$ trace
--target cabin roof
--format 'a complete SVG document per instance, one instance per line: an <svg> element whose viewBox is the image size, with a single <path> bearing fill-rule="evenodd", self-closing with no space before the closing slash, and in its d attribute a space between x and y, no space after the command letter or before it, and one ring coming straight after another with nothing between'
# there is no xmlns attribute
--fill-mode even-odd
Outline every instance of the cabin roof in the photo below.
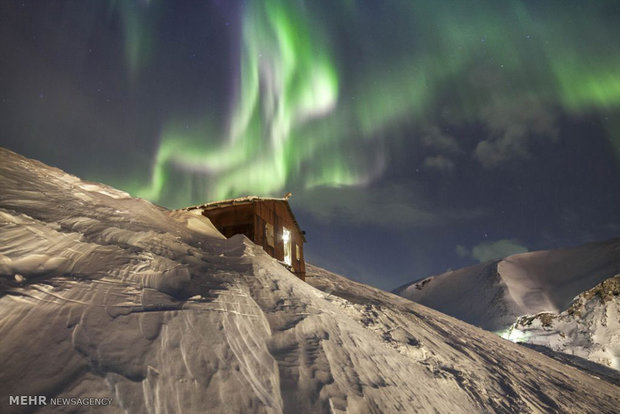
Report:
<svg viewBox="0 0 620 414"><path fill-rule="evenodd" d="M281 198L270 197L248 196L212 202L194 206L187 207L180 209L188 211L198 209L209 211L219 209L242 205L252 204L264 201L271 201L284 202L291 217L298 230L301 235L304 242L306 242L305 234L301 229L292 210L288 201L291 194L287 193L288 194Z"/></svg>

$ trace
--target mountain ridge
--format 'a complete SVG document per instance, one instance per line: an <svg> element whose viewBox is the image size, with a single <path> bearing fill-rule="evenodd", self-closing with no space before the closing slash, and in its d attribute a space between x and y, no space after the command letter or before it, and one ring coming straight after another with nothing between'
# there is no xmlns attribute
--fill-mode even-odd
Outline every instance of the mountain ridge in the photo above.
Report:
<svg viewBox="0 0 620 414"><path fill-rule="evenodd" d="M392 292L452 315L467 322L494 331L505 329L520 316L544 311L557 312L567 307L575 296L607 278L620 272L620 237L603 241L590 243L579 246L522 253L500 259L478 264L432 276L400 286Z"/></svg>

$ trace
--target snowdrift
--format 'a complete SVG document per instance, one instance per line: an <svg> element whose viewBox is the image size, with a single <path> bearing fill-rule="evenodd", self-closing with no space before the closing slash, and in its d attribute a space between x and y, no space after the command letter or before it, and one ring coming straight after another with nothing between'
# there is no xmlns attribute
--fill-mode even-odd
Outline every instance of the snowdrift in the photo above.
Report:
<svg viewBox="0 0 620 414"><path fill-rule="evenodd" d="M63 411L113 413L446 413L469 412L534 413L612 413L620 406L619 387L428 308L311 266L308 284L301 281L241 235L226 240L202 217L172 212L103 185L85 181L0 148L0 413L31 412L35 407L9 405L9 396L24 395L112 398L111 406L65 407ZM64 407L41 406L36 412L56 413Z"/></svg>

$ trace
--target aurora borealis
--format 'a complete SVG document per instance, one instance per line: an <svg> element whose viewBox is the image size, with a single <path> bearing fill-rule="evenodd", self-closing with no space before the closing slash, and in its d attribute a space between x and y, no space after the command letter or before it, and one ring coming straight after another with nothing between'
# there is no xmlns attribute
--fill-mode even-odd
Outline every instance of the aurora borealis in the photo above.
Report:
<svg viewBox="0 0 620 414"><path fill-rule="evenodd" d="M38 2L5 1L0 7L2 23L2 145L86 178L101 181L170 208L243 195L279 195L293 191L292 205L308 234L308 259L383 288L479 260L475 253L512 245L511 252L569 245L616 236L620 231L620 5L615 1L357 1L353 0L313 1L148 1Z"/></svg>
<svg viewBox="0 0 620 414"><path fill-rule="evenodd" d="M384 57L380 44L362 38L360 44L378 55L378 61L389 58L389 65L373 62L351 69L337 59L350 45L334 45L327 40L340 37L320 22L335 4L312 11L312 4L282 1L247 2L241 13L241 31L240 62L234 83L236 95L228 123L216 134L211 128L192 134L171 128L163 132L161 145L155 160L151 186L138 194L157 200L165 197L167 170L205 171L206 182L200 185L203 199L220 199L247 193L282 193L287 186L302 187L353 185L368 183L384 170L385 153L376 161L345 156L360 142L387 141L375 145L392 145L393 136L384 132L404 124L436 122L437 110L450 111L462 123L483 122L497 135L478 143L475 154L483 164L494 164L506 158L524 156L528 149L511 142L527 140L528 131L554 137L553 120L541 119L539 113L558 108L577 114L612 108L620 103L620 85L616 69L620 64L617 48L612 42L601 43L601 30L578 21L568 12L558 13L551 7L534 15L520 2L510 2L500 8L484 4L473 8L466 1L430 7L426 4L392 2L398 17L391 32L403 36L395 49ZM484 118L497 107L509 109L522 125L516 128ZM341 4L344 21L364 20L372 10L357 10L354 5ZM458 83L450 92L456 95L456 103L442 99L447 84ZM452 165L448 158L434 158L438 168ZM577 48L565 47L565 43L597 46ZM604 13L605 7L599 3L591 13ZM128 33L139 30L129 24ZM492 79L472 79L489 75ZM553 22L546 21L553 14Z"/></svg>
<svg viewBox="0 0 620 414"><path fill-rule="evenodd" d="M286 2L270 2L263 4L250 2L241 18L242 32L242 43L238 78L235 82L237 95L228 123L223 131L217 132L207 129L192 137L185 132L172 129L164 131L161 145L156 157L151 187L138 193L147 198L159 200L166 188L167 169L177 167L188 171L203 172L207 180L202 186L202 197L216 200L247 193L269 194L282 191L287 183L304 161L315 154L326 143L321 143L325 138L302 137L301 128L307 123L332 111L336 104L338 84L335 68L326 54L324 45L315 42L309 31L308 23ZM338 167L332 168L319 161L319 165L313 165L313 170L329 171L328 184L353 184L354 180L339 182ZM316 171L307 174L308 180L315 181Z"/></svg>

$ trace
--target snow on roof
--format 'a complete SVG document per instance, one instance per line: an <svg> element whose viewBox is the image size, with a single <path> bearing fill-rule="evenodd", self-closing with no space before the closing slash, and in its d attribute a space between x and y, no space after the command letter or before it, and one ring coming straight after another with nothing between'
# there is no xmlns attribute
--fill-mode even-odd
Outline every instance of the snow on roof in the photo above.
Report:
<svg viewBox="0 0 620 414"><path fill-rule="evenodd" d="M292 194L289 191L283 198L271 197L261 197L253 195L230 199L217 201L194 206L187 207L180 209L187 211L199 209L208 211L223 208L247 204L252 204L256 202L267 201L273 201L284 202L289 212L294 223L301 234L304 242L306 243L305 234L297 221L288 201Z"/></svg>

